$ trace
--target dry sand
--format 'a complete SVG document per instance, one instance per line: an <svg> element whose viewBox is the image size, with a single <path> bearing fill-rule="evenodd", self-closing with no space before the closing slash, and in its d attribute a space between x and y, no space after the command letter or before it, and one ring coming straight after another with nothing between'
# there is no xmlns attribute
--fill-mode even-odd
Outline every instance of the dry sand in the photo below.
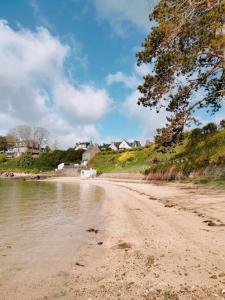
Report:
<svg viewBox="0 0 225 300"><path fill-rule="evenodd" d="M198 188L187 185L163 184L157 185L135 181L127 182L98 179L94 179L85 182L103 187L107 196L99 214L96 219L100 218L104 220L101 228L97 228L95 223L89 233L88 231L89 244L78 250L76 267L73 272L73 277L64 288L65 293L60 296L64 299L162 299L166 300L173 299L225 299L225 190L219 190ZM57 178L49 180L73 183L79 179L73 178Z"/></svg>

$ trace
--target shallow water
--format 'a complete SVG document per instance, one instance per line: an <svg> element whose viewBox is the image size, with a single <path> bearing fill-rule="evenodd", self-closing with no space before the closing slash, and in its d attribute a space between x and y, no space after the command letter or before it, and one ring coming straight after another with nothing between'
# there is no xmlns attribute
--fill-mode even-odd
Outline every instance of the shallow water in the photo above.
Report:
<svg viewBox="0 0 225 300"><path fill-rule="evenodd" d="M9 180L0 181L0 299L43 299L38 297L42 295L57 295L59 286L71 276L74 264L79 260L78 254L81 247L85 247L88 243L88 239L86 230L90 227L97 226L101 226L102 219L96 218L103 202L105 198L104 191L100 188L84 182L80 184L70 183L40 182Z"/></svg>

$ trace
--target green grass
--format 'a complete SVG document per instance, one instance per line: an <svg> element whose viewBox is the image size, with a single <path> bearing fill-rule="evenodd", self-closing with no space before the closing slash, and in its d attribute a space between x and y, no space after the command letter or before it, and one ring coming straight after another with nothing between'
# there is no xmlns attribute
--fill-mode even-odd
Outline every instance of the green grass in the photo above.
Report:
<svg viewBox="0 0 225 300"><path fill-rule="evenodd" d="M40 172L49 171L53 169L48 167L38 165L38 161L33 160L35 162L30 165L24 166L18 165L18 159L12 158L10 158L5 161L1 162L0 163L0 174L7 172L24 173L38 173Z"/></svg>
<svg viewBox="0 0 225 300"><path fill-rule="evenodd" d="M133 155L132 159L129 159L122 164L119 161L119 157L123 154L120 152L101 152L96 155L94 159L90 162L89 166L96 168L99 173L118 172L144 172L145 174L152 173L164 173L170 171L174 173L180 172L187 177L193 172L200 172L208 168L210 172L208 181L217 181L214 177L225 177L225 130L223 130L210 134L201 135L198 139L191 140L190 133L187 133L185 139L181 144L165 149L161 152L153 145L149 147L137 149L132 151ZM217 176L216 172L220 167L220 174ZM222 184L223 180L219 180L218 179L218 184ZM224 176L223 174L223 170L224 167Z"/></svg>
<svg viewBox="0 0 225 300"><path fill-rule="evenodd" d="M145 172L149 167L153 165L152 161L165 162L173 157L179 153L178 146L173 153L163 153L156 151L155 146L150 146L152 147L140 148L136 150L129 150L120 152L108 151L98 153L89 164L90 167L96 168L99 173L123 172L125 173L128 172L134 173L141 172ZM128 160L123 163L120 163L119 159L124 152L127 153L133 153L133 158Z"/></svg>
<svg viewBox="0 0 225 300"><path fill-rule="evenodd" d="M191 180L195 183L207 184L212 183L219 186L225 185L225 129L214 133L202 135L196 139L192 140L190 132L186 134L186 138L182 143L169 148L158 149L153 145L146 147L141 147L136 149L119 152L107 151L99 152L92 160L89 164L89 166L97 169L98 173L129 173L162 174L167 172L172 174L170 179L173 179L176 174L181 173L184 178L189 178L189 175L196 171L195 178ZM47 171L53 169L56 164L56 153L52 153L48 159L34 160L25 160L26 168L22 162L18 168L18 160L14 159L9 159L4 162L0 160L0 173L8 171L31 172L35 173L41 171Z"/></svg>

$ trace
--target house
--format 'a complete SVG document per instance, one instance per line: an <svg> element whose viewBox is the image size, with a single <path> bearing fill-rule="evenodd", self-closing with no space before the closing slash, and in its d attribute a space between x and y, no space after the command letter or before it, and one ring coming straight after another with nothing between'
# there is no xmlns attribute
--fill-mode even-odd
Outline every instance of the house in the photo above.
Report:
<svg viewBox="0 0 225 300"><path fill-rule="evenodd" d="M17 141L14 147L9 148L6 152L6 155L9 157L18 157L25 153L32 153L30 154L34 157L38 157L40 153L40 148L39 144L31 140L26 140L28 141Z"/></svg>
<svg viewBox="0 0 225 300"><path fill-rule="evenodd" d="M85 152L83 153L82 158L82 165L87 165L88 162L99 152L100 152L100 149L98 145L96 144L90 144Z"/></svg>
<svg viewBox="0 0 225 300"><path fill-rule="evenodd" d="M131 149L132 147L131 143L130 143L125 140L124 140L120 143L119 148L119 150Z"/></svg>
<svg viewBox="0 0 225 300"><path fill-rule="evenodd" d="M114 151L118 151L119 150L119 146L121 142L112 142L109 147L110 149Z"/></svg>
<svg viewBox="0 0 225 300"><path fill-rule="evenodd" d="M136 140L132 142L129 142L125 140L124 140L120 142L112 142L109 147L110 149L115 151L122 150L130 149L140 147L141 145L140 141L136 141Z"/></svg>
<svg viewBox="0 0 225 300"><path fill-rule="evenodd" d="M110 145L112 144L104 144L100 146L99 147L101 151L111 150L110 149Z"/></svg>
<svg viewBox="0 0 225 300"><path fill-rule="evenodd" d="M15 152L14 148L11 147L9 148L5 151L5 155L9 158L13 158L15 154Z"/></svg>
<svg viewBox="0 0 225 300"><path fill-rule="evenodd" d="M133 148L141 147L141 145L140 141L135 140L131 143L132 147Z"/></svg>
<svg viewBox="0 0 225 300"><path fill-rule="evenodd" d="M76 142L74 149L77 150L82 150L80 149L84 150L87 150L88 148L92 143L93 142L78 142L77 144Z"/></svg>

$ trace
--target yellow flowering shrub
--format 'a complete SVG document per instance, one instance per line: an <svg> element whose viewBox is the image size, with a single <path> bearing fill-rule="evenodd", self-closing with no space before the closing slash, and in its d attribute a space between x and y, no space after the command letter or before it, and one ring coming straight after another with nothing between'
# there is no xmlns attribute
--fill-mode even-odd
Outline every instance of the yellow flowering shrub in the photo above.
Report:
<svg viewBox="0 0 225 300"><path fill-rule="evenodd" d="M119 156L118 160L119 164L124 165L125 165L126 162L132 160L134 157L134 153L130 152L124 152Z"/></svg>

